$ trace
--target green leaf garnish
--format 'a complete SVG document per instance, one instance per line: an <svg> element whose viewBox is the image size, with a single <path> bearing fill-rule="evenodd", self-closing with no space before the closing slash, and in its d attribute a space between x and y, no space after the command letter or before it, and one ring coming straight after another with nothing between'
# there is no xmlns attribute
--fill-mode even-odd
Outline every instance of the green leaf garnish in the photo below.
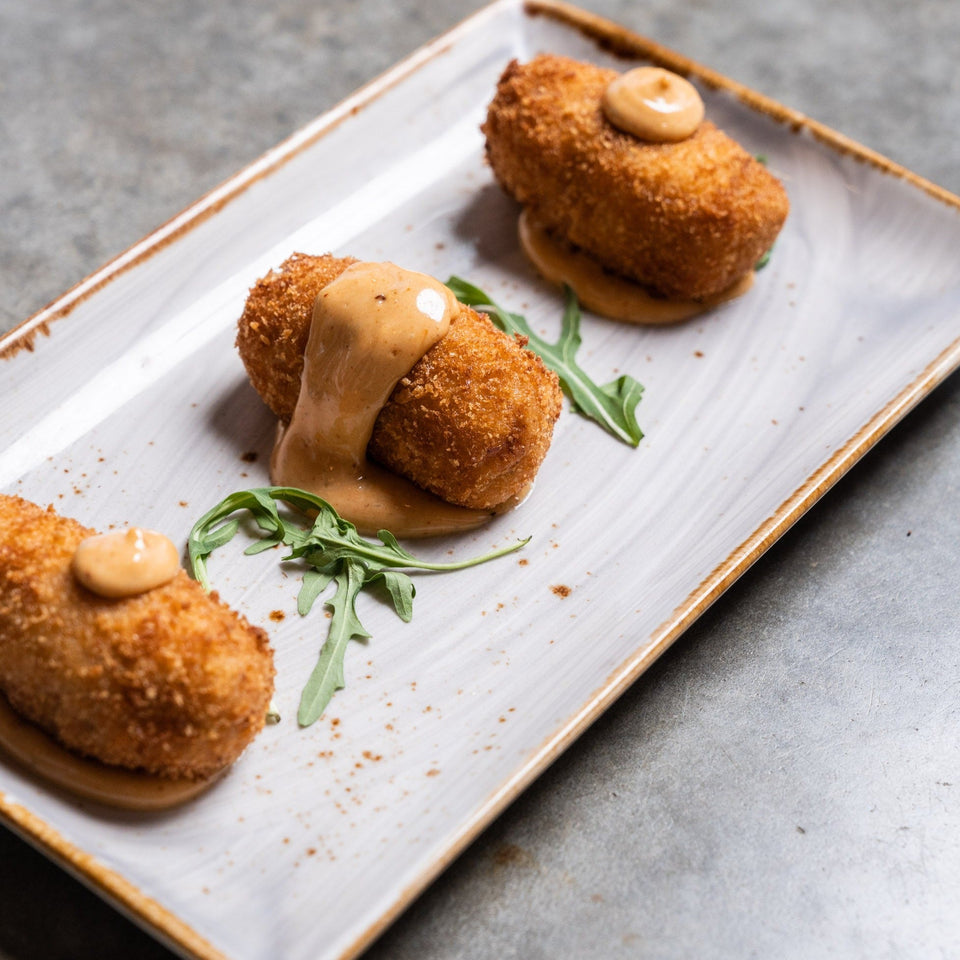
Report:
<svg viewBox="0 0 960 960"><path fill-rule="evenodd" d="M761 257L754 266L754 270L758 271L766 267L770 260L774 246L772 245ZM755 159L765 167L768 163L768 159L765 154L759 154L755 154Z"/></svg>
<svg viewBox="0 0 960 960"><path fill-rule="evenodd" d="M606 385L598 385L580 368L575 359L581 345L580 328L581 313L576 296L570 286L564 285L565 305L560 336L556 343L550 344L534 332L522 315L509 312L495 303L483 290L456 276L451 276L446 284L460 302L487 313L495 324L506 333L526 337L528 348L541 357L545 364L558 375L562 388L578 412L595 421L611 434L635 448L644 437L634 414L643 392L643 386L632 377L624 375Z"/></svg>
<svg viewBox="0 0 960 960"><path fill-rule="evenodd" d="M346 649L351 639L367 639L371 636L363 627L355 611L355 600L364 585L364 565L346 558L342 563L342 568L334 577L337 587L334 597L325 603L333 612L327 638L321 649L319 658L302 692L298 713L298 723L302 726L310 725L322 715L336 690L345 687L344 664Z"/></svg>
<svg viewBox="0 0 960 960"><path fill-rule="evenodd" d="M353 524L343 519L329 503L314 494L291 487L267 487L233 493L201 516L188 536L188 553L193 576L208 591L210 587L206 562L212 551L228 543L240 529L240 521L231 515L241 510L249 511L262 535L245 553L249 555L283 543L291 550L281 561L302 560L307 566L297 601L298 612L305 617L331 581L337 585L333 597L323 603L333 611L328 633L317 663L302 693L297 721L306 727L320 718L337 689L344 687L344 658L351 639L368 639L371 635L363 628L355 609L356 598L364 588L376 587L385 590L397 615L405 622L410 622L415 589L413 581L400 567L442 572L467 568L519 550L529 542L530 537L482 556L449 563L432 563L418 559L401 547L389 530L378 531L379 544L361 538ZM281 515L277 506L282 502L298 512L295 520Z"/></svg>

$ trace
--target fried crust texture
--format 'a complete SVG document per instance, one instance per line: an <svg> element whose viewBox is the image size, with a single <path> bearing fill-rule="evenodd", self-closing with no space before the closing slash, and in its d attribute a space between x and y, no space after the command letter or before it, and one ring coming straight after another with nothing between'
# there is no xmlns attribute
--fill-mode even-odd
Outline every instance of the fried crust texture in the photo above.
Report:
<svg viewBox="0 0 960 960"><path fill-rule="evenodd" d="M542 55L523 65L513 60L501 76L484 125L487 158L500 185L551 232L595 257L608 269L671 299L698 299L722 292L751 270L774 241L789 211L788 198L780 182L757 160L709 121L703 121L688 139L670 143L645 142L614 127L604 116L601 96L617 72L558 56Z"/></svg>
<svg viewBox="0 0 960 960"><path fill-rule="evenodd" d="M397 385L376 421L367 454L389 469L451 503L475 509L487 510L526 493L550 445L562 399L557 376L519 342L495 328L488 318L463 305L446 333ZM356 260L296 254L253 286L238 325L237 346L253 386L278 418L288 422L296 405L314 300L319 292Z"/></svg>
<svg viewBox="0 0 960 960"><path fill-rule="evenodd" d="M103 599L77 583L69 568L76 545L96 531L18 497L0 495L0 689L18 713L38 725L70 750L108 764L171 778L205 779L234 761L263 726L273 689L274 667L267 636L179 571L173 581L137 596L121 599Z"/></svg>

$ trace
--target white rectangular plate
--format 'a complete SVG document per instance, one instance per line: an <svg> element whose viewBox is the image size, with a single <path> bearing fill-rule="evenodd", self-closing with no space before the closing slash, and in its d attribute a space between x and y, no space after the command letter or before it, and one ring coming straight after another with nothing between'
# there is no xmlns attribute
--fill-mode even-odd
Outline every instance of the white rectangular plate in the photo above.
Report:
<svg viewBox="0 0 960 960"><path fill-rule="evenodd" d="M0 763L0 815L186 955L242 959L345 957L360 951L464 845L655 659L692 620L960 360L960 220L956 199L832 133L626 32L569 8L505 2L486 9L303 131L7 337L0 386L0 489L49 504L93 527L135 522L164 530L182 543L195 517L232 490L265 484L274 423L246 380L233 346L234 326L251 283L295 250L389 260L445 278L453 272L472 280L553 339L559 328L560 294L537 279L517 249L514 206L491 181L478 128L498 77L508 60L551 51L618 67L649 57L693 73L712 119L768 163L788 189L793 210L771 260L748 296L698 320L669 329L637 329L585 316L581 364L602 383L628 371L647 386L638 414L647 438L633 451L566 410L532 495L522 507L473 535L414 547L427 555L470 555L530 534L524 554L456 574L418 577L414 622L406 626L382 605L363 597L360 614L374 638L347 654L347 684L319 724L299 731L294 720L299 693L328 626L319 608L305 620L295 614L296 581L282 575L275 554L245 559L234 544L212 558L212 580L228 600L270 631L277 654L280 724L266 730L224 779L196 802L162 815L121 814L79 801Z"/></svg>

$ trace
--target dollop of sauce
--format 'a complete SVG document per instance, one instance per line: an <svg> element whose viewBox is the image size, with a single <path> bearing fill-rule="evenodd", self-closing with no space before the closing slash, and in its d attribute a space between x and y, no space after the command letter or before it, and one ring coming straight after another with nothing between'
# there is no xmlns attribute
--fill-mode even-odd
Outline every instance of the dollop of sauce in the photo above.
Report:
<svg viewBox="0 0 960 960"><path fill-rule="evenodd" d="M606 271L594 257L555 238L524 208L519 217L519 238L526 255L545 279L558 284L566 283L574 290L582 306L593 312L611 319L642 325L661 325L680 322L745 293L752 285L754 276L752 271L721 293L699 300L673 300L655 297L639 284Z"/></svg>
<svg viewBox="0 0 960 960"><path fill-rule="evenodd" d="M91 591L106 598L123 598L141 594L171 581L180 569L180 557L176 546L163 534L137 527L90 536L79 543L73 556L71 569L78 582Z"/></svg>
<svg viewBox="0 0 960 960"><path fill-rule="evenodd" d="M450 290L433 278L386 263L355 263L320 292L314 305L298 401L288 427L281 424L271 460L271 479L274 484L299 487L323 497L364 534L387 529L399 536L429 536L473 528L489 520L491 513L451 505L367 459L366 451L377 417L397 384L445 333L461 308Z"/></svg>
<svg viewBox="0 0 960 960"><path fill-rule="evenodd" d="M0 694L0 748L29 771L75 795L119 808L141 811L158 811L182 804L208 788L217 780L218 776L200 780L175 780L110 766L73 754L56 742L43 731L16 714L5 698Z"/></svg>
<svg viewBox="0 0 960 960"><path fill-rule="evenodd" d="M657 67L639 67L626 72L615 79L605 89L602 100L603 110L609 122L621 130L646 141L659 142L676 142L687 138L696 130L704 116L704 105L698 92L689 81L670 71Z"/></svg>

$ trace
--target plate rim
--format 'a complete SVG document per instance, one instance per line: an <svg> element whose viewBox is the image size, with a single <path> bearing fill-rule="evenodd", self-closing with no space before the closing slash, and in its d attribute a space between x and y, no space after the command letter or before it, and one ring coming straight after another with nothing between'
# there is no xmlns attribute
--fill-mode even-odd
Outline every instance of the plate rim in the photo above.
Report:
<svg viewBox="0 0 960 960"><path fill-rule="evenodd" d="M33 352L37 334L49 335L49 325L72 314L74 308L220 211L249 188L291 160L449 48L462 36L504 11L543 16L578 31L607 52L625 59L643 58L735 96L743 105L784 125L795 135L805 131L825 146L895 177L959 212L960 197L826 125L607 18L561 0L494 0L420 47L319 115L0 337L0 360L11 360L22 351ZM626 691L675 641L901 420L960 366L960 335L828 457L787 498L690 591L673 612L589 696L461 825L449 842L338 955L343 959L355 957L371 945L450 863ZM185 921L71 841L4 791L0 791L0 821L174 951L199 960L230 960Z"/></svg>

